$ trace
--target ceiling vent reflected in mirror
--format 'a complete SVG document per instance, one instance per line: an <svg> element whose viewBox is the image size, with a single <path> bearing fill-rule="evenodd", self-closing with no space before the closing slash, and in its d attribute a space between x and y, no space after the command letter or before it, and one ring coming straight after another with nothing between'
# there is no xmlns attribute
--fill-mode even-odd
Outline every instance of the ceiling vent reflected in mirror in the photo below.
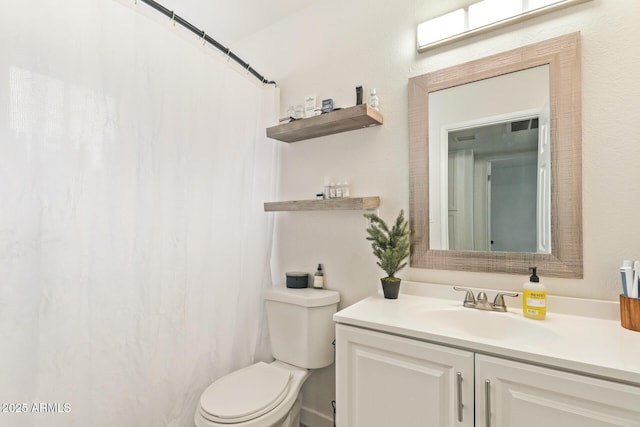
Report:
<svg viewBox="0 0 640 427"><path fill-rule="evenodd" d="M474 141L477 139L477 135L476 134L473 134L469 135L461 135L455 136L455 140L458 142L469 142Z"/></svg>
<svg viewBox="0 0 640 427"><path fill-rule="evenodd" d="M532 119L524 120L511 122L508 125L510 129L510 132L515 132L527 130L538 129L538 118L534 118Z"/></svg>

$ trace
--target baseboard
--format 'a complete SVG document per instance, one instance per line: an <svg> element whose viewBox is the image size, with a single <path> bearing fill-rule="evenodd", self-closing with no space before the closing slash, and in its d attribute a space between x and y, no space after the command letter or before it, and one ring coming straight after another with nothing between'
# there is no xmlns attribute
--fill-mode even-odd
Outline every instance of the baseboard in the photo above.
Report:
<svg viewBox="0 0 640 427"><path fill-rule="evenodd" d="M331 415L322 414L312 409L306 408L303 406L300 412L300 422L306 426L311 427L333 427L333 420Z"/></svg>

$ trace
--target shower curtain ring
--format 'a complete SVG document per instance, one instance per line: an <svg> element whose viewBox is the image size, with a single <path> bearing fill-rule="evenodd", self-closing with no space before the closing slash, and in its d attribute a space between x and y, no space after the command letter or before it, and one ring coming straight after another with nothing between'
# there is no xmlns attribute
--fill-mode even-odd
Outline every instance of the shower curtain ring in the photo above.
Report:
<svg viewBox="0 0 640 427"><path fill-rule="evenodd" d="M246 71L248 75L250 71L250 64L247 64L247 66Z"/></svg>
<svg viewBox="0 0 640 427"><path fill-rule="evenodd" d="M171 22L172 20L172 24L175 28L176 21L175 20L175 11L172 11L172 15Z"/></svg>
<svg viewBox="0 0 640 427"><path fill-rule="evenodd" d="M225 54L227 62L230 60L230 50L228 47L226 50L226 54Z"/></svg>
<svg viewBox="0 0 640 427"><path fill-rule="evenodd" d="M202 40L202 44L204 47L206 40L206 33L207 32L203 31Z"/></svg>

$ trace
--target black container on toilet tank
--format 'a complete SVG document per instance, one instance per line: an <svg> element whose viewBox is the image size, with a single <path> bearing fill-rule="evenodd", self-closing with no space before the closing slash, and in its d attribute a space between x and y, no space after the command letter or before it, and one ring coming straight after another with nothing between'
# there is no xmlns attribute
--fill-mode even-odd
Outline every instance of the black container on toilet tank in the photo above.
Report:
<svg viewBox="0 0 640 427"><path fill-rule="evenodd" d="M304 272L286 272L286 288L307 288L309 283L309 274Z"/></svg>

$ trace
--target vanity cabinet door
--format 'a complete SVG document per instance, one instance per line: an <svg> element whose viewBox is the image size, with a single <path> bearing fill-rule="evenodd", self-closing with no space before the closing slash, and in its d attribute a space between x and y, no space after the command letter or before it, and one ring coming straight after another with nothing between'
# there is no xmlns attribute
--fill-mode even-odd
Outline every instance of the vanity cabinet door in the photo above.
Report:
<svg viewBox="0 0 640 427"><path fill-rule="evenodd" d="M337 324L336 331L336 426L341 427L388 427L392 426L413 427L470 427L474 426L473 353L373 331Z"/></svg>
<svg viewBox="0 0 640 427"><path fill-rule="evenodd" d="M480 427L569 427L640 426L640 387L632 386L507 360L476 354L476 425Z"/></svg>

